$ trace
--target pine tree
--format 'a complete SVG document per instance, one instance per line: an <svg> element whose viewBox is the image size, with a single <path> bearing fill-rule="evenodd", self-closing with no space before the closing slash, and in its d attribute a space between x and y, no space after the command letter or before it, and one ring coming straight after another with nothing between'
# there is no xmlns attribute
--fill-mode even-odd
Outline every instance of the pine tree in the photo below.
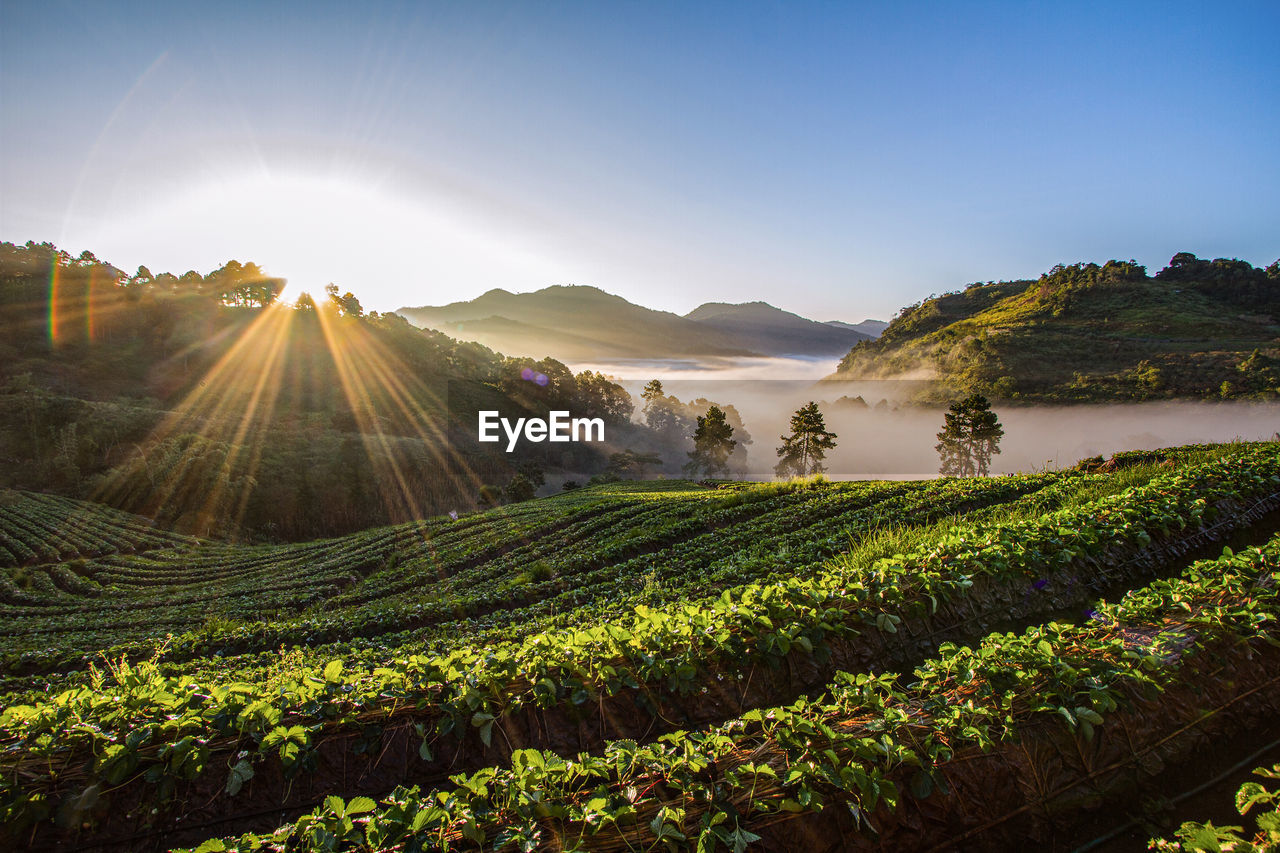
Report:
<svg viewBox="0 0 1280 853"><path fill-rule="evenodd" d="M941 458L940 473L946 476L986 476L989 472L991 457L1000 453L999 444L1004 432L995 413L991 411L989 401L981 394L975 394L951 405L945 417L944 429L936 435L939 442L935 447Z"/></svg>
<svg viewBox="0 0 1280 853"><path fill-rule="evenodd" d="M683 467L690 476L696 476L700 470L708 477L718 474L724 475L728 473L728 460L737 444L732 438L734 430L727 422L725 412L712 403L705 416L697 416L697 427L693 436L695 450L688 452L689 462Z"/></svg>
<svg viewBox="0 0 1280 853"><path fill-rule="evenodd" d="M661 380L653 379L648 382L642 391L642 398L645 402L642 409L646 425L657 433L670 433L679 427L681 419L675 408L676 401L665 395Z"/></svg>
<svg viewBox="0 0 1280 853"><path fill-rule="evenodd" d="M825 451L834 448L836 435L826 429L823 415L815 402L811 401L794 413L790 421L791 435L780 437L783 443L777 450L777 455L782 458L775 467L775 472L779 477L804 476L822 472L824 468L822 461L825 457Z"/></svg>

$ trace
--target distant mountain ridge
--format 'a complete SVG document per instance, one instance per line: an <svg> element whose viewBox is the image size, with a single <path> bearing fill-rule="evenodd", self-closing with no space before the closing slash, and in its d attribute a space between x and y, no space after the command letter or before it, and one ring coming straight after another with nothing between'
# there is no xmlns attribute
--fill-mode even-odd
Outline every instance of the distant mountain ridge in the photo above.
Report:
<svg viewBox="0 0 1280 853"><path fill-rule="evenodd" d="M722 332L738 336L745 342L750 342L754 349L771 356L840 356L855 344L872 336L850 328L840 328L801 317L761 301L735 304L713 302L702 304L684 317Z"/></svg>
<svg viewBox="0 0 1280 853"><path fill-rule="evenodd" d="M836 327L810 320L761 302L736 304L706 303L684 316L646 308L592 286L558 285L527 293L514 293L496 288L473 299L440 306L403 307L396 312L416 325L432 328L454 337L475 341L510 355L552 356L561 360L581 362L620 359L768 356L835 357L847 352L852 345L871 336L854 329Z"/></svg>
<svg viewBox="0 0 1280 853"><path fill-rule="evenodd" d="M889 322L871 319L867 319L857 324L851 324L841 321L825 321L825 325L852 330L863 334L871 338L878 338L888 326Z"/></svg>

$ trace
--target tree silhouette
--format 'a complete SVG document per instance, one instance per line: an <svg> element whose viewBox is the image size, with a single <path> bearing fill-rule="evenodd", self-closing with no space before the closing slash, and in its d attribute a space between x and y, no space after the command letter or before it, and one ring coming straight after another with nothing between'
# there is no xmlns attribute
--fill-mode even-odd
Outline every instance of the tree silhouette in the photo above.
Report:
<svg viewBox="0 0 1280 853"><path fill-rule="evenodd" d="M661 466L662 460L658 453L639 453L629 448L623 451L611 454L609 464L607 469L624 479L629 478L644 479L646 466Z"/></svg>
<svg viewBox="0 0 1280 853"><path fill-rule="evenodd" d="M329 282L325 289L330 305L340 313L345 316L359 317L363 316L364 311L358 299L350 292L340 295L337 285Z"/></svg>
<svg viewBox="0 0 1280 853"><path fill-rule="evenodd" d="M725 412L713 403L708 410L706 416L697 416L697 427L693 435L694 449L688 453L689 461L683 468L691 476L695 476L700 471L709 476L728 474L728 460L737 444L732 438L734 428L727 423Z"/></svg>
<svg viewBox="0 0 1280 853"><path fill-rule="evenodd" d="M510 503L516 503L531 499L535 496L536 488L523 474L517 472L503 489L503 495Z"/></svg>
<svg viewBox="0 0 1280 853"><path fill-rule="evenodd" d="M991 458L1000 453L999 444L1004 432L995 413L991 411L989 401L981 394L974 394L967 398L952 404L945 416L944 429L936 435L939 442L935 447L941 458L940 473L946 476L987 476Z"/></svg>
<svg viewBox="0 0 1280 853"><path fill-rule="evenodd" d="M806 476L824 471L822 463L826 450L834 448L836 435L826 430L824 418L816 403L811 401L793 414L790 421L791 431L790 436L780 436L783 444L777 448L777 455L782 458L775 467L775 472L779 477L796 476Z"/></svg>
<svg viewBox="0 0 1280 853"><path fill-rule="evenodd" d="M642 411L646 425L659 434L670 434L681 430L683 419L677 409L678 402L665 394L661 381L654 378L646 384L641 395L644 402Z"/></svg>

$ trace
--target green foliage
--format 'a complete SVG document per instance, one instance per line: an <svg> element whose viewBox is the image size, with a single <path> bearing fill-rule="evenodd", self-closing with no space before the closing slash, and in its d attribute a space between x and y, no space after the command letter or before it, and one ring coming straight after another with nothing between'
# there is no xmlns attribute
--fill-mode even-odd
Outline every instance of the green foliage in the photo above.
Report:
<svg viewBox="0 0 1280 853"><path fill-rule="evenodd" d="M514 359L410 325L398 315L366 313L355 296L330 285L320 306L309 296L290 312L275 302L284 280L268 277L255 264L232 261L209 273L155 274L144 267L131 277L85 252L78 260L48 244L0 245L0 444L7 462L0 470L0 486L41 489L104 502L198 534L262 541L296 540L343 533L475 505L477 482L505 483L514 473L503 451L474 443L474 421L459 422L455 404L470 393L487 407L543 416L552 408L605 418L622 438L641 431L628 423L632 404L624 388L591 371L574 374L553 359ZM583 445L567 458L547 455L536 464L584 474L603 467L602 451ZM545 386L521 379L526 367L548 378ZM538 486L538 477L525 469L523 477Z"/></svg>
<svg viewBox="0 0 1280 853"><path fill-rule="evenodd" d="M869 843L876 839L870 816L912 799L947 796L946 771L984 753L1055 747L1044 731L1064 727L1073 735L1064 748L1078 750L1140 691L1190 693L1196 688L1197 662L1215 649L1276 640L1274 623L1280 607L1274 595L1256 598L1257 583L1280 567L1279 538L1266 547L1196 564L1183 575L1130 593L1121 604L1101 604L1093 618L1078 626L1051 623L1019 633L993 634L971 647L946 643L908 676L837 673L825 697L752 710L715 727L671 733L645 745L620 740L570 760L548 751L523 749L513 752L510 763L451 777L452 787L436 792L401 787L369 811L364 826L384 844L418 844L446 850L514 844L530 849L544 845L651 849L667 844L704 850L740 850L760 838L751 828L842 804L855 816L854 830ZM239 850L286 843L291 850L327 850L309 837L310 828L343 818L340 799L269 835L244 835ZM1247 786L1238 798L1242 809L1272 802L1274 794ZM1233 835L1212 827L1202 850ZM1206 833L1189 832L1189 838L1200 842ZM1186 643L1188 627L1197 642ZM1268 832L1277 829L1266 814Z"/></svg>
<svg viewBox="0 0 1280 853"><path fill-rule="evenodd" d="M834 448L836 435L826 430L823 416L816 403L811 401L793 414L790 422L791 434L779 438L783 443L777 450L777 455L781 458L774 470L779 477L793 476L804 477L819 473L825 470L822 463L826 450Z"/></svg>
<svg viewBox="0 0 1280 853"><path fill-rule="evenodd" d="M537 488L521 473L517 473L502 490L502 494L509 502L516 503L528 500L534 497Z"/></svg>
<svg viewBox="0 0 1280 853"><path fill-rule="evenodd" d="M940 443L935 448L941 458L940 473L946 476L987 476L992 456L1000 453L999 444L1004 432L995 413L991 411L990 404L982 395L974 394L963 400L952 404L945 416L943 430L936 435Z"/></svg>
<svg viewBox="0 0 1280 853"><path fill-rule="evenodd" d="M685 466L686 472L696 477L700 472L705 476L711 477L728 474L728 461L738 442L732 438L735 429L727 423L726 414L719 406L713 404L708 408L706 416L697 416L697 426L693 434L694 449L688 453L689 461Z"/></svg>
<svg viewBox="0 0 1280 853"><path fill-rule="evenodd" d="M632 478L643 479L646 467L659 466L663 463L661 457L655 453L639 453L629 448L623 451L611 454L607 471L617 475L618 479L625 479Z"/></svg>
<svg viewBox="0 0 1280 853"><path fill-rule="evenodd" d="M1211 822L1186 821L1176 832L1177 840L1153 839L1148 847L1160 851L1205 851L1209 853L1228 851L1235 853L1262 853L1280 848L1280 788L1274 785L1280 778L1280 763L1269 767L1257 767L1252 773L1273 783L1271 787L1259 782L1245 782L1235 794L1235 806L1241 817L1247 817L1256 809L1253 820L1256 830L1250 834L1240 825L1218 827Z"/></svg>
<svg viewBox="0 0 1280 853"><path fill-rule="evenodd" d="M1240 382L1235 367L1257 348L1274 358L1275 339L1280 332L1280 278L1241 261L1202 261L1184 252L1153 278L1132 260L1058 265L1037 280L979 284L905 307L878 340L859 342L841 362L837 375L919 379L915 398L930 403L973 392L1000 399L1052 402L1114 401L1155 398L1221 398L1223 381Z"/></svg>
<svg viewBox="0 0 1280 853"><path fill-rule="evenodd" d="M325 586L352 566L368 565L369 576L347 592L324 594L325 616L253 625L231 621L209 625L206 665L173 657L134 665L122 657L109 675L68 683L62 691L11 704L0 721L0 736L22 784L0 790L15 826L38 818L40 805L110 788L120 773L162 800L169 780L216 773L225 797L241 759L261 778L264 765L304 774L318 738L352 738L370 726L420 725L426 755L440 752L439 740L460 731L473 755L482 755L523 708L587 709L649 695L664 703L758 668L781 667L792 655L823 655L834 639L868 637L881 660L906 664L911 619L982 589L1002 615L1009 595L1023 595L1030 578L1069 577L1207 519L1212 506L1274 492L1280 465L1274 445L1257 445L1189 455L1187 463L1149 480L1132 473L1127 490L1078 504L1068 502L1082 485L1105 482L1109 475L1052 475L918 483L836 484L813 481L707 490L672 483L598 487L464 518L373 531L362 537L274 549L214 548L197 562L189 554L122 565L115 583L137 577L170 619L182 615L181 586L156 584L166 574L191 571L190 609L204 614L215 571L232 579L217 588L247 605L264 596L262 577ZM948 524L912 547L838 556L852 541L908 518L920 522L1026 497L1029 516ZM453 645L426 652L420 638L393 634L402 625L486 607L493 631L463 619L443 626ZM264 649L303 642L315 650L262 668L257 658L214 654L255 644ZM354 631L364 625L381 637L363 656L345 642L326 648L315 641L327 630ZM574 608L558 621L537 621L534 609L513 609L508 594ZM210 752L190 766L166 749L187 737ZM82 763L81 774L50 776L46 767L54 753ZM1095 726L1077 696L1062 696L1052 707ZM694 821L671 827L691 838L722 825ZM684 739L659 740L672 757L686 755ZM170 648L193 655L195 638L175 637ZM402 589L399 607L370 608ZM449 593L434 611L422 593ZM748 827L727 816L729 835ZM151 608L135 608L141 621L159 614ZM495 584L503 569L519 584ZM473 814L478 832L490 818ZM664 583L647 582L656 569ZM49 606L39 616L52 626Z"/></svg>
<svg viewBox="0 0 1280 853"><path fill-rule="evenodd" d="M1280 393L1280 359L1265 355L1259 349L1254 349L1252 353L1236 365L1236 369L1241 387L1246 390L1260 395Z"/></svg>

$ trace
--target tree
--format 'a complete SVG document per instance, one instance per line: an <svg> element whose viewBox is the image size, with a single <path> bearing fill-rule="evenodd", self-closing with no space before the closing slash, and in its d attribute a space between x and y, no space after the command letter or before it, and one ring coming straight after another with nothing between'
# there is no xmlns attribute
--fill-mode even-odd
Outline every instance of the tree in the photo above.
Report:
<svg viewBox="0 0 1280 853"><path fill-rule="evenodd" d="M639 453L629 448L623 451L611 454L607 470L616 474L621 478L632 478L643 479L646 466L661 466L662 462L660 455L655 453Z"/></svg>
<svg viewBox="0 0 1280 853"><path fill-rule="evenodd" d="M545 472L541 464L534 460L527 460L519 465L517 469L517 474L523 477L535 488L545 485Z"/></svg>
<svg viewBox="0 0 1280 853"><path fill-rule="evenodd" d="M989 401L981 394L974 394L963 400L952 404L945 416L944 429L936 435L939 442L935 447L941 458L940 473L946 476L987 476L991 458L1000 453L999 444L1004 432L995 413L991 411Z"/></svg>
<svg viewBox="0 0 1280 853"><path fill-rule="evenodd" d="M661 381L655 378L649 381L645 386L642 392L642 398L645 402L644 407L644 411L647 415L651 405L656 401L661 399L665 396L663 387Z"/></svg>
<svg viewBox="0 0 1280 853"><path fill-rule="evenodd" d="M1254 349L1250 356L1237 364L1236 369L1240 375L1243 386L1250 392L1259 393L1274 391L1280 388L1280 360L1263 355L1258 349Z"/></svg>
<svg viewBox="0 0 1280 853"><path fill-rule="evenodd" d="M285 287L285 279L266 276L256 263L250 262L243 264L231 259L222 267L209 274L196 288L197 292L208 293L225 305L235 307L266 307L276 300Z"/></svg>
<svg viewBox="0 0 1280 853"><path fill-rule="evenodd" d="M575 379L575 388L574 403L575 413L587 417L601 417L606 423L621 424L629 421L634 405L628 392L620 385L611 381L603 374L587 370L578 373Z"/></svg>
<svg viewBox="0 0 1280 853"><path fill-rule="evenodd" d="M644 402L642 410L646 425L657 433L670 433L680 426L681 418L676 408L679 402L665 395L662 383L656 378L646 384L641 395Z"/></svg>
<svg viewBox="0 0 1280 853"><path fill-rule="evenodd" d="M518 503L533 498L537 489L522 473L516 473L503 490L503 494L510 503Z"/></svg>
<svg viewBox="0 0 1280 853"><path fill-rule="evenodd" d="M728 460L737 444L732 438L734 430L727 422L725 412L713 403L708 410L706 416L697 416L697 426L693 435L694 449L688 453L689 461L684 467L686 472L692 476L701 471L707 476L728 473Z"/></svg>
<svg viewBox="0 0 1280 853"><path fill-rule="evenodd" d="M363 316L364 311L358 299L350 292L340 295L336 284L330 283L325 288L329 303L341 314L345 316L359 317Z"/></svg>
<svg viewBox="0 0 1280 853"><path fill-rule="evenodd" d="M793 414L790 421L791 435L780 437L783 443L777 450L777 455L782 458L775 467L775 472L779 477L796 476L806 476L824 471L822 463L826 451L836 446L835 434L826 430L824 418L816 403L811 401Z"/></svg>

